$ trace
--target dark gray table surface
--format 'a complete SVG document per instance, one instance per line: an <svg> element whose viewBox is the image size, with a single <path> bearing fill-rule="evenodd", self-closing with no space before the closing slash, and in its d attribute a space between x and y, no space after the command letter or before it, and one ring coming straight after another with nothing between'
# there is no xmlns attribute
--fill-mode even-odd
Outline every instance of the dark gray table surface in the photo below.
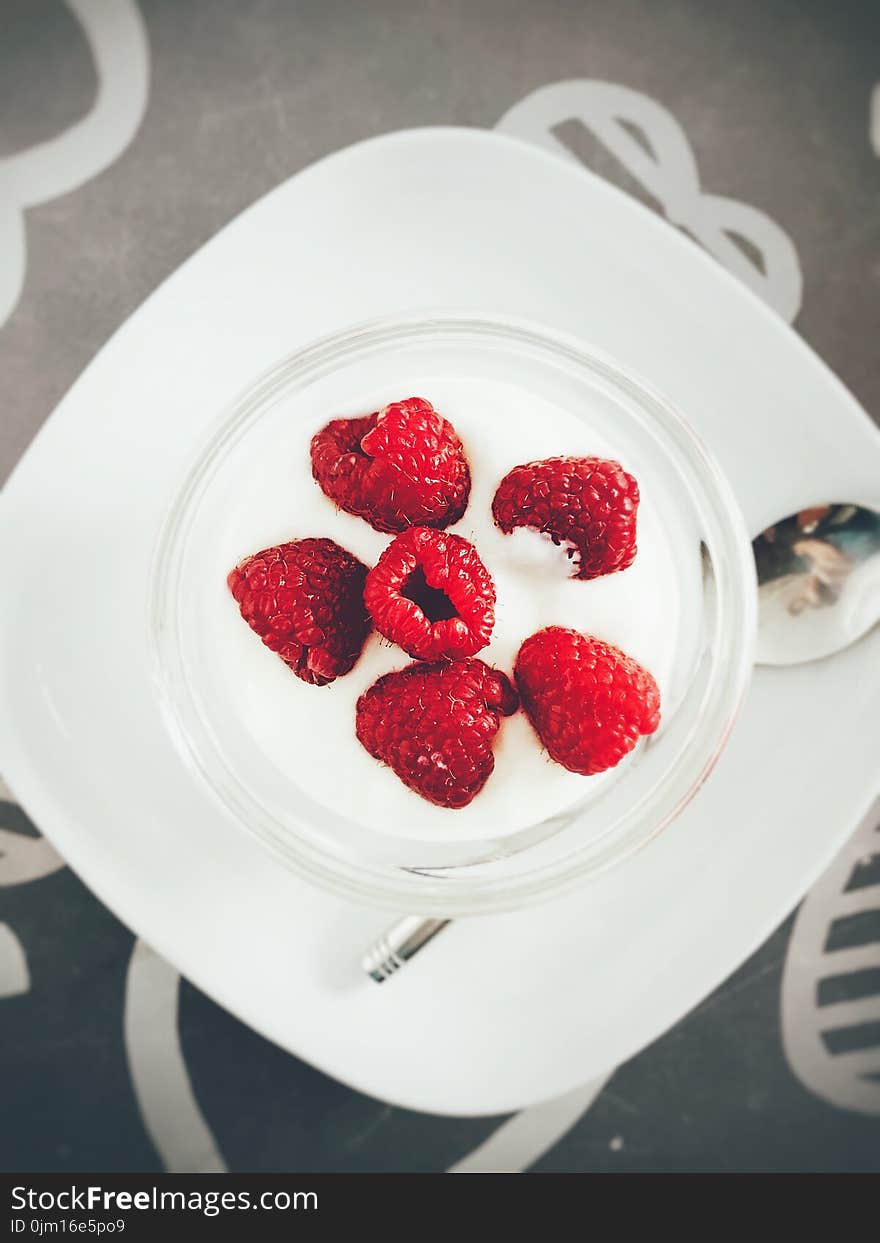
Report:
<svg viewBox="0 0 880 1243"><path fill-rule="evenodd" d="M88 179L59 178L59 194L26 208L24 281L4 324L0 308L0 478L7 475L57 401L114 330L165 277L244 206L315 159L365 137L403 127L450 122L491 128L518 101L545 84L571 78L622 84L667 108L688 136L705 192L739 199L767 214L792 240L804 285L795 326L875 416L880 404L880 4L785 0L713 3L708 0L533 0L400 0L140 0L0 0L0 262L11 270L19 259L17 157L73 127L92 107L99 77L126 72L123 33L114 70L113 13L145 28L150 89L143 117ZM134 938L53 855L7 792L0 806L0 1054L4 1068L0 1122L0 1169L444 1170L495 1133L502 1119L441 1119L392 1108L351 1091L264 1041L184 982L179 990L179 1051L192 1099L175 1098L172 1064L163 1090L161 1058L137 1091L123 1017ZM880 808L862 827L850 887L864 894L863 910L843 921L829 913L828 947L863 944L876 958L838 994L859 1001L848 1029L825 1039L827 1058L793 1066L785 1027L815 1016L779 1012L783 973L819 969L800 954L791 916L750 961L661 1040L619 1069L577 1123L542 1155L518 1141L509 1162L542 1170L880 1170ZM592 169L663 209L586 130L570 143ZM853 1048L878 1051L861 1090L841 1089L833 1058ZM177 985L159 962L157 992ZM96 63L89 41L110 30Z"/></svg>

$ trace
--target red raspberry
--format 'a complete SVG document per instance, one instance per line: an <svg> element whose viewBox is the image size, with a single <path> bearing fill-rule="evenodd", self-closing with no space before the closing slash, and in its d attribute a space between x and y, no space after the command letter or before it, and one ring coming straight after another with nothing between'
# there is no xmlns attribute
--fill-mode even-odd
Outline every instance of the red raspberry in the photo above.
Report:
<svg viewBox="0 0 880 1243"><path fill-rule="evenodd" d="M327 496L343 509L364 519L380 532L397 533L414 524L443 528L459 520L465 511L470 491L470 472L461 442L452 425L434 410L430 402L416 397L387 405L383 410L363 417L333 420L314 436L311 443L312 474Z"/></svg>
<svg viewBox="0 0 880 1243"><path fill-rule="evenodd" d="M473 545L459 536L424 527L411 527L392 541L368 575L363 597L378 631L418 659L429 660L471 656L488 644L494 625L495 588L492 579Z"/></svg>
<svg viewBox="0 0 880 1243"><path fill-rule="evenodd" d="M573 559L577 568L572 577L586 579L625 569L632 564L636 554L636 517L639 499L638 482L616 462L593 457L557 457L517 466L506 475L497 489L492 506L493 516L500 529L508 535L515 527L529 527L549 536L555 544L568 544L568 557Z"/></svg>
<svg viewBox="0 0 880 1243"><path fill-rule="evenodd" d="M640 735L654 733L660 721L659 691L653 677L629 656L613 646L595 638L554 625L538 632L524 642L517 656L515 677L524 709L550 756L570 771L589 776L615 766L634 747Z"/></svg>
<svg viewBox="0 0 880 1243"><path fill-rule="evenodd" d="M379 678L358 700L356 711L356 737L370 754L390 767L404 784L432 803L449 808L463 808L478 794L494 769L493 742L503 717L515 712L519 699L508 678L476 658L438 664L417 663Z"/></svg>
<svg viewBox="0 0 880 1243"><path fill-rule="evenodd" d="M308 538L265 549L242 561L228 576L227 582L244 618L266 646L277 653L302 681L321 686L350 671L358 659L371 624L362 600L367 567L329 538Z"/></svg>

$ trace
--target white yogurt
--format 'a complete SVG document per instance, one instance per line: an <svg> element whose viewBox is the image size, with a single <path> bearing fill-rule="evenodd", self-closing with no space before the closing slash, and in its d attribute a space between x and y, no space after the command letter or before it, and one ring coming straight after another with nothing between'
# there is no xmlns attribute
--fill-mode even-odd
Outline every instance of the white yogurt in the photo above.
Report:
<svg viewBox="0 0 880 1243"><path fill-rule="evenodd" d="M593 634L622 648L653 673L664 704L682 626L682 570L664 519L670 499L653 496L647 472L572 414L534 394L493 379L406 377L385 400L416 394L428 398L454 424L464 444L472 472L472 492L465 516L452 530L472 541L493 577L497 593L496 622L491 643L478 656L511 675L521 641L546 625L557 624ZM453 811L433 806L405 787L391 771L372 758L357 742L354 725L356 700L379 676L410 663L405 653L373 633L354 671L322 689L304 684L249 631L224 585L223 573L244 556L276 542L310 536L328 536L372 566L391 538L374 531L367 523L338 510L312 480L308 450L311 434L329 418L376 408L365 403L360 409L330 410L313 427L291 417L288 442L279 442L239 484L235 508L219 535L215 603L205 614L215 671L224 681L224 695L251 741L282 775L314 799L364 826L411 839L464 841L509 834L552 816L602 789L616 772L581 778L549 759L522 711L503 721L495 745L496 771L469 807ZM535 532L520 530L504 537L493 524L490 505L497 485L509 468L532 459L570 454L615 457L638 478L642 495L638 515L638 555L630 569L588 582L574 581L566 554Z"/></svg>

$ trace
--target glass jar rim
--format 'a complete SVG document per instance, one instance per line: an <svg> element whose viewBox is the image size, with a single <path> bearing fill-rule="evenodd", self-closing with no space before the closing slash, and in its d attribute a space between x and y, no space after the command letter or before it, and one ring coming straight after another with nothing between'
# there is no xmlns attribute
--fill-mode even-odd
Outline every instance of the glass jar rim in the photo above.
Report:
<svg viewBox="0 0 880 1243"><path fill-rule="evenodd" d="M216 431L193 465L171 509L157 548L150 594L154 668L166 719L199 771L238 819L301 876L342 896L416 914L463 915L514 909L560 895L626 858L660 834L700 788L723 750L744 696L752 666L756 615L753 557L742 517L727 479L686 419L648 384L572 334L505 314L427 310L370 320L321 338L277 362L226 410ZM467 875L464 868L437 874L387 864L368 864L320 846L310 837L278 832L256 822L231 792L217 790L205 754L210 738L194 738L176 707L181 685L174 627L168 625L169 609L183 553L188 518L223 455L284 389L304 388L337 367L373 350L432 339L439 333L446 340L497 343L535 352L546 359L575 367L628 396L651 421L652 427L700 487L704 518L711 529L717 598L711 647L713 656L701 705L699 738L680 752L651 795L621 817L614 842L602 849L578 851L515 876Z"/></svg>

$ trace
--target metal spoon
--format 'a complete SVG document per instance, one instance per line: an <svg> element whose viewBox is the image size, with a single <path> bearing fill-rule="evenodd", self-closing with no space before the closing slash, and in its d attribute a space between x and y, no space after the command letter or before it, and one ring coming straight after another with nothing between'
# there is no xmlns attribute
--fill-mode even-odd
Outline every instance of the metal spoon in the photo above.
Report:
<svg viewBox="0 0 880 1243"><path fill-rule="evenodd" d="M763 531L753 542L759 585L759 617L756 662L765 665L793 665L826 657L852 644L880 620L880 513L873 509L844 502L807 508L780 521Z"/></svg>
<svg viewBox="0 0 880 1243"><path fill-rule="evenodd" d="M874 509L849 503L833 503L804 509L773 524L754 538L753 547L757 569L759 607L756 663L764 665L792 665L820 659L842 650L860 638L880 620L880 513ZM440 919L424 919L410 916L396 922L373 944L363 960L363 968L375 982L383 982L402 967L451 921Z"/></svg>

